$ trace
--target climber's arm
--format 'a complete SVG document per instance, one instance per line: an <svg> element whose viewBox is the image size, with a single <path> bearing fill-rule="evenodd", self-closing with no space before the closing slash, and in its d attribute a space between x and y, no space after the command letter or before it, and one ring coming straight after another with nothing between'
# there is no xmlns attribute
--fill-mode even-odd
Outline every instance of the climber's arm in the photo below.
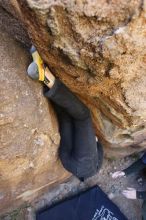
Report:
<svg viewBox="0 0 146 220"><path fill-rule="evenodd" d="M126 176L130 174L135 173L141 170L146 167L146 165L143 161L141 157L140 159L133 163L132 165L122 171L124 172Z"/></svg>
<svg viewBox="0 0 146 220"><path fill-rule="evenodd" d="M117 171L113 173L112 174L112 178L116 179L116 178L129 175L130 174L138 172L146 167L146 152L140 159L135 162L130 166L127 168L121 171Z"/></svg>
<svg viewBox="0 0 146 220"><path fill-rule="evenodd" d="M146 191L137 191L135 190L137 189L133 188L128 187L127 189L122 191L122 193L126 198L131 199L141 199L146 200Z"/></svg>

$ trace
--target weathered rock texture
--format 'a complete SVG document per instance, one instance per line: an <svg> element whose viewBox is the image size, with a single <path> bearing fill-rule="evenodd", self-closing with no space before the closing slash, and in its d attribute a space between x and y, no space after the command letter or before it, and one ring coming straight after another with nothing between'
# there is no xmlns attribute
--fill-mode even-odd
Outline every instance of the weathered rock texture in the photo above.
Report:
<svg viewBox="0 0 146 220"><path fill-rule="evenodd" d="M88 0L84 1L80 0L0 0L0 27L28 47L30 46L30 38L38 50L40 54L48 65L52 72L57 76L74 92L85 102L92 111L93 119L97 134L103 143L107 154L111 156L127 155L146 148L146 0L98 0L94 1ZM1 137L0 156L0 212L5 211L8 207L13 208L19 204L31 200L52 184L62 181L70 175L62 168L57 156L57 151L59 143L59 137L56 117L50 105L48 109L47 101L42 96L41 92L41 87L31 81L24 75L28 61L28 56L25 51L14 43L13 39L2 33L0 37L1 66L0 71L1 86L0 105L1 109L0 120Z"/></svg>
<svg viewBox="0 0 146 220"><path fill-rule="evenodd" d="M11 36L22 43L24 46L29 47L31 46L31 42L28 36L28 34L23 25L21 21L20 21L21 19L18 12L16 13L15 13L17 7L15 4L15 12L14 10L12 4L11 5L9 0L2 1L4 0L0 0L0 27L1 31L7 31L9 34ZM13 3L14 4L15 0Z"/></svg>
<svg viewBox="0 0 146 220"><path fill-rule="evenodd" d="M145 87L146 81L146 8L146 0L131 0L127 2L126 0L78 1L68 1L62 0L52 1L18 0L4 1L0 1L2 7L18 19L23 21L31 39L38 49L41 55L55 75L60 77L61 80L69 86L71 90L78 94L83 101L90 107L93 113L94 123L98 134L108 152L113 155L125 155L145 148L145 144L146 130L145 126L146 112L146 91Z"/></svg>
<svg viewBox="0 0 146 220"><path fill-rule="evenodd" d="M30 60L27 52L6 34L1 31L0 38L0 54L1 59L0 76L0 137L1 141L0 148L0 214L6 211L24 203L26 201L31 201L44 191L49 189L48 187L65 180L70 174L65 171L59 161L57 152L60 139L58 131L58 126L55 114L51 106L43 96L41 93L41 86L36 83L31 81L26 75L26 68Z"/></svg>
<svg viewBox="0 0 146 220"><path fill-rule="evenodd" d="M40 0L10 0L11 4L16 12L21 18L30 37L39 51L41 55L52 71L58 77L87 104L92 111L96 130L104 145L107 153L114 155L126 155L146 148L146 129L145 125L146 117L146 25L146 0L100 0L92 1L88 0L84 1L78 0L71 1L63 0L46 1ZM4 7L7 8L7 2Z"/></svg>

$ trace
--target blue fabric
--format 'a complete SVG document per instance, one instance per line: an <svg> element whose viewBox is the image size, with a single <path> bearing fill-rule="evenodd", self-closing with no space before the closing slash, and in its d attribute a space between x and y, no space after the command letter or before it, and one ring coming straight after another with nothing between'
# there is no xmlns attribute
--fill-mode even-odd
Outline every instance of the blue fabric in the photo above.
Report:
<svg viewBox="0 0 146 220"><path fill-rule="evenodd" d="M127 219L121 212L117 206L110 200L108 198L104 192L97 186L96 186L85 192L72 198L62 202L56 205L38 213L37 214L37 220L127 220Z"/></svg>
<svg viewBox="0 0 146 220"><path fill-rule="evenodd" d="M143 164L144 162L146 165L146 152L142 157Z"/></svg>

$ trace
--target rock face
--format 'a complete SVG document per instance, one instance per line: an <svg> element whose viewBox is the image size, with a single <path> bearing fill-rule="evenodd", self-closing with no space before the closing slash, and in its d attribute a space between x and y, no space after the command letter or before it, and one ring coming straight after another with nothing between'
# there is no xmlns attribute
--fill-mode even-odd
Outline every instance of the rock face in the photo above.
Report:
<svg viewBox="0 0 146 220"><path fill-rule="evenodd" d="M0 0L0 27L1 31L6 31L14 38L19 41L26 47L30 47L31 45L31 43L26 30L25 29L21 21L20 22L20 17L18 11L15 13L17 7L15 3L15 12L14 10L12 4L10 4L9 0L4 0L6 1ZM15 1L13 1L13 4L14 4Z"/></svg>
<svg viewBox="0 0 146 220"><path fill-rule="evenodd" d="M108 155L118 156L127 155L144 149L146 145L145 139L146 139L146 80L146 0L111 0L82 1L78 0L71 1L61 0L38 1L32 0L10 0L11 4L16 12L22 20L29 35L39 52L54 74L58 77L87 104L93 114L93 118L97 133L104 145Z"/></svg>
<svg viewBox="0 0 146 220"><path fill-rule="evenodd" d="M55 114L51 106L43 96L41 93L41 85L30 80L26 75L26 68L30 61L28 53L6 34L1 31L0 38L0 52L1 56L0 79L1 80L0 87L0 137L1 141L0 148L0 212L1 214L7 210L17 207L26 201L30 201L37 197L43 191L48 190L48 187L65 180L70 174L65 171L59 161L58 158L57 152L60 139L58 131L58 126Z"/></svg>
<svg viewBox="0 0 146 220"><path fill-rule="evenodd" d="M145 149L145 144L146 130L145 126L146 116L146 88L145 90L146 79L146 0L131 0L127 2L126 0L109 0L83 1L77 0L73 1L59 0L39 1L31 0L1 0L2 11L1 15L3 19L1 26L6 27L5 13L11 17L15 18L15 22L12 21L10 25L14 36L21 41L29 46L27 32L41 55L52 71L58 77L74 92L86 103L93 113L93 119L97 134L103 143L105 148L106 154L110 156L124 156ZM18 23L22 26L19 34L18 28L14 29L12 27L16 27Z"/></svg>
<svg viewBox="0 0 146 220"><path fill-rule="evenodd" d="M14 37L28 47L30 46L30 39L37 48L40 54L49 67L51 71L65 83L91 110L96 131L104 146L105 151L108 156L123 156L146 149L146 0L99 0L93 1L71 0L0 0L0 26L1 30L0 41L1 62L0 75L1 82L0 109L0 132L1 136L0 157L0 213L4 212L10 207L11 209L27 201L33 200L35 198L51 185L62 181L67 178L70 174L63 169L57 156L57 151L59 143L59 136L57 123L54 111L41 94L41 87L36 83L29 80L25 74L26 68L29 62L28 54L7 35L2 30L6 30Z"/></svg>

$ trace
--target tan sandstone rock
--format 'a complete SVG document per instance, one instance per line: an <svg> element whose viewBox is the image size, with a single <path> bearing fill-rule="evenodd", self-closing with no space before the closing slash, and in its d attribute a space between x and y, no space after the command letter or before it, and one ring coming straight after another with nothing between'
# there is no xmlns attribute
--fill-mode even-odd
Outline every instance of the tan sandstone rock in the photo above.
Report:
<svg viewBox="0 0 146 220"><path fill-rule="evenodd" d="M8 15L12 14L16 18L15 24L21 19L25 25L25 30L23 26L20 29L20 34L14 24L15 29L10 28L10 33L22 42L28 45L27 35L25 31L27 30L34 43L42 56L52 71L57 76L88 105L92 112L97 133L105 147L106 153L110 156L128 155L134 152L143 150L145 147L145 138L146 134L145 123L146 108L145 93L145 85L146 81L145 76L146 63L145 59L146 49L145 37L146 27L145 8L146 0L131 0L127 2L126 0L78 1L59 1L10 0L1 0L0 4ZM1 14L4 21L1 26L6 27L7 21L5 14L3 10ZM10 19L11 27L13 26L13 20Z"/></svg>
<svg viewBox="0 0 146 220"><path fill-rule="evenodd" d="M87 1L77 0L70 1L64 0L51 0L47 1L39 0L11 0L11 2L21 18L30 37L44 59L54 74L58 77L87 104L93 114L94 123L97 133L105 147L107 154L111 156L125 156L137 151L140 151L146 148L146 57L146 0L98 0L94 1L86 0Z"/></svg>
<svg viewBox="0 0 146 220"><path fill-rule="evenodd" d="M1 31L3 31L7 32L14 38L19 41L24 45L22 46L29 47L30 49L31 43L31 42L28 36L28 34L24 27L23 23L20 21L20 17L19 10L18 6L17 6L15 1L13 1L13 5L12 3L11 5L9 0L0 0L0 27ZM14 8L14 4L15 6L15 11ZM16 11L18 12L15 12Z"/></svg>
<svg viewBox="0 0 146 220"><path fill-rule="evenodd" d="M57 76L74 92L86 103L91 110L96 131L104 146L105 151L108 156L123 156L146 149L146 0L94 0L96 1L87 0L0 0L0 26L2 30L6 30L14 37L28 47L30 46L30 38L37 48L40 54L48 65L52 72ZM0 132L1 136L0 155L0 212L5 211L9 208L13 208L23 203L34 199L51 185L57 183L66 179L69 175L62 167L57 156L57 151L59 143L59 136L56 118L52 108L42 96L41 90L41 86L27 78L25 74L26 68L29 62L28 54L9 37L1 31L0 40L1 63L0 72L1 85L0 104Z"/></svg>
<svg viewBox="0 0 146 220"><path fill-rule="evenodd" d="M42 89L41 85L29 79L26 74L26 68L30 61L28 53L6 34L1 31L0 38L0 55L1 59L0 74L0 214L6 211L17 207L25 202L31 201L51 186L63 181L67 178L70 174L65 171L59 161L57 152L60 139L58 131L58 126L55 114L51 106L43 96L42 93Z"/></svg>

